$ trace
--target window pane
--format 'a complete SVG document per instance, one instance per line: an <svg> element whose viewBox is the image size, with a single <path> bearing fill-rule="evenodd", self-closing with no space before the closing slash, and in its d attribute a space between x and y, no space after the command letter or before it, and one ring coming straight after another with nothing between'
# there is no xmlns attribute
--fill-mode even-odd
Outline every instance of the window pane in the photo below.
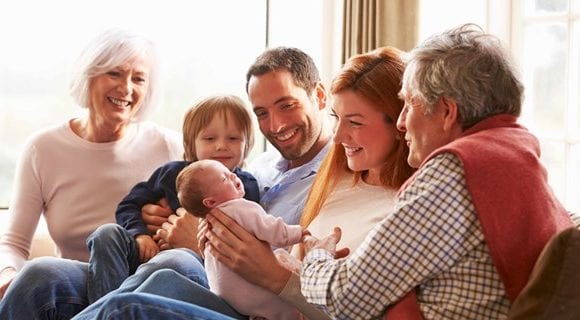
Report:
<svg viewBox="0 0 580 320"><path fill-rule="evenodd" d="M572 12L575 13L580 13L580 0L572 0Z"/></svg>
<svg viewBox="0 0 580 320"><path fill-rule="evenodd" d="M567 13L568 11L568 0L525 0L524 3L525 16L532 16L545 15Z"/></svg>
<svg viewBox="0 0 580 320"><path fill-rule="evenodd" d="M572 123L571 126L571 134L578 139L580 139L580 20L574 23L571 36L572 43L571 44L572 48L571 61L571 66L570 70L571 74L571 81L570 88L572 88L570 98L570 118Z"/></svg>
<svg viewBox="0 0 580 320"><path fill-rule="evenodd" d="M541 140L541 159L548 171L548 181L558 198L563 202L565 198L565 187L566 183L565 166L565 147L564 143L560 142L549 141Z"/></svg>
<svg viewBox="0 0 580 320"><path fill-rule="evenodd" d="M441 32L464 23L474 23L486 29L486 11L487 1L483 0L471 0L467 1L459 0L439 0L435 1L429 0L420 0L419 3L420 8L419 13L419 41L423 41L430 36L436 33Z"/></svg>
<svg viewBox="0 0 580 320"><path fill-rule="evenodd" d="M270 1L270 11L272 15L270 21L269 31L270 39L269 47L284 46L290 46L299 48L309 54L314 60L319 70L322 62L322 47L319 45L323 38L322 29L322 24L314 25L302 22L320 20L323 5L323 1L301 0L294 0L292 1ZM294 23L282 17L299 17L301 23ZM292 29L287 27L289 23L293 23Z"/></svg>
<svg viewBox="0 0 580 320"><path fill-rule="evenodd" d="M533 113L534 126L543 131L548 130L554 133L563 134L565 129L564 125L567 99L566 91L567 79L567 49L566 24L554 23L552 24L530 24L524 28L524 43L523 72L526 89L525 94L525 108Z"/></svg>
<svg viewBox="0 0 580 320"><path fill-rule="evenodd" d="M25 139L38 129L61 122L81 113L81 109L74 105L68 94L68 81L72 65L88 41L103 30L113 27L129 29L146 35L156 44L162 61L163 96L152 119L161 124L180 131L184 111L200 98L214 93L233 93L245 99L245 73L249 65L264 48L265 39L266 11L266 0L222 0L204 1L174 0L166 2L131 0L104 0L92 2L61 0L21 0L0 2L0 38L3 42L0 59L0 207L5 207L9 202L16 159L21 152Z"/></svg>

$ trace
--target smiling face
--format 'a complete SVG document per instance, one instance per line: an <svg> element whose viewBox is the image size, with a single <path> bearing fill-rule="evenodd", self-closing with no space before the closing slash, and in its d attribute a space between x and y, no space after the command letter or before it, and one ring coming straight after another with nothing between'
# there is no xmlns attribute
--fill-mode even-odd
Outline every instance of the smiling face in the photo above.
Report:
<svg viewBox="0 0 580 320"><path fill-rule="evenodd" d="M89 116L97 126L116 127L128 124L139 109L147 93L149 85L150 62L145 58L137 57L121 65L116 67L102 74L96 76L91 79L90 85Z"/></svg>
<svg viewBox="0 0 580 320"><path fill-rule="evenodd" d="M236 126L236 122L231 119L232 115L228 113L216 113L211 121L208 125L201 129L195 138L195 146L196 158L200 160L205 159L217 160L227 167L231 172L235 167L239 166L244 158L244 150L246 143L246 139L240 129Z"/></svg>
<svg viewBox="0 0 580 320"><path fill-rule="evenodd" d="M454 125L454 130L446 130L445 126L446 110L441 99L437 102L431 112L426 112L426 105L420 103L409 98L405 99L405 105L397 121L397 127L400 131L405 133L405 140L409 148L409 155L407 160L410 166L417 169L421 164L432 152L441 147L454 140L460 130L458 124Z"/></svg>
<svg viewBox="0 0 580 320"><path fill-rule="evenodd" d="M258 76L252 76L249 81L248 88L249 99L252 103L254 112L257 117L260 129L269 142L281 153L283 157L291 162L291 167L296 167L304 164L313 159L326 143L321 137L322 129L322 110L324 106L324 89L318 86L310 96L304 89L296 85L290 73L284 70L277 70Z"/></svg>
<svg viewBox="0 0 580 320"><path fill-rule="evenodd" d="M394 124L386 122L386 115L368 101L348 88L333 95L333 115L338 120L334 138L334 142L344 147L348 168L354 171L369 171L364 180L370 183L380 182L381 169L394 149L397 132Z"/></svg>

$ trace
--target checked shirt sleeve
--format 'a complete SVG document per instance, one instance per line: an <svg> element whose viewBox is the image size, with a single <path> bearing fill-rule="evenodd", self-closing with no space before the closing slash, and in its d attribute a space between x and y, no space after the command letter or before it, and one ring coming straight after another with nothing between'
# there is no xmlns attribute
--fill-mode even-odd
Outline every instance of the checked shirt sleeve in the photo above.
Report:
<svg viewBox="0 0 580 320"><path fill-rule="evenodd" d="M435 278L444 271L449 269L476 247L482 243L483 238L471 199L466 187L463 169L460 160L452 154L444 153L432 159L421 168L414 181L400 196L395 206L394 214L386 218L371 231L359 248L347 259L334 260L331 254L321 249L313 250L305 257L301 273L302 292L310 303L327 306L329 313L339 319L369 319L380 318L389 306L419 285ZM353 212L355 218L358 212Z"/></svg>

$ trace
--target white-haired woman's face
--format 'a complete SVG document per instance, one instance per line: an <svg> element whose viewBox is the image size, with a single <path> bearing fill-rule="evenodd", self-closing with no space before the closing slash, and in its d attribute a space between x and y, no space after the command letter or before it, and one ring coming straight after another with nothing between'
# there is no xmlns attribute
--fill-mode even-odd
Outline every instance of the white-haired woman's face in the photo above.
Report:
<svg viewBox="0 0 580 320"><path fill-rule="evenodd" d="M121 65L116 67L103 74L94 77L91 80L90 86L89 115L96 124L100 126L107 126L113 128L120 126L127 125L141 106L146 96L149 89L149 84L151 64L148 59L141 57L137 57Z"/></svg>

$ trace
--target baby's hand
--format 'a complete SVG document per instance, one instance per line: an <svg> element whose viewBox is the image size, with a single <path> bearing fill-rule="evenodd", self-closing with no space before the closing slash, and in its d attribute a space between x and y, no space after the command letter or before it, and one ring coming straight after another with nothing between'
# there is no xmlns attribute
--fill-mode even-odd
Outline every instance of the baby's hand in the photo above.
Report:
<svg viewBox="0 0 580 320"><path fill-rule="evenodd" d="M141 264L148 261L159 252L159 248L157 244L150 235L137 235L135 239L138 245L139 255Z"/></svg>
<svg viewBox="0 0 580 320"><path fill-rule="evenodd" d="M307 229L303 227L302 232L302 237L301 241L303 241L305 237L311 235L311 232Z"/></svg>

